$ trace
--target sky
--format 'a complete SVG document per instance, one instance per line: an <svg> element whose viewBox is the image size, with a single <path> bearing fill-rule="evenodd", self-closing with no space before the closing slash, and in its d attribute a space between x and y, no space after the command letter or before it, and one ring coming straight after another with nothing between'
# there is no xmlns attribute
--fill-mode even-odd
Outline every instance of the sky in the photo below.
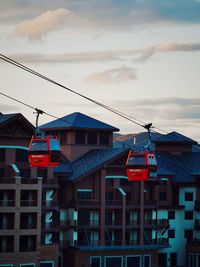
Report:
<svg viewBox="0 0 200 267"><path fill-rule="evenodd" d="M200 82L200 0L122 0L42 0L0 0L0 40L1 54L5 55L82 94L131 116L144 123L152 122L154 126L167 132L176 131L200 142ZM58 117L62 117L73 112L80 112L105 122L119 128L121 133L135 133L143 131L143 128L63 89L58 87L0 60L0 91L8 95ZM21 113L34 125L36 116L31 109L0 95L0 112L5 113ZM54 119L46 115L41 115L39 123L43 124Z"/></svg>

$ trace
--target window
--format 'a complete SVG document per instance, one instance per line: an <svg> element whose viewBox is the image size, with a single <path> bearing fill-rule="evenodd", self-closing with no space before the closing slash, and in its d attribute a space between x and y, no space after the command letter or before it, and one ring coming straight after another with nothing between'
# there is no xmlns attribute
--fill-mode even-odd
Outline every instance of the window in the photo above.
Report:
<svg viewBox="0 0 200 267"><path fill-rule="evenodd" d="M105 195L106 203L108 204L113 201L113 192L111 191L106 191Z"/></svg>
<svg viewBox="0 0 200 267"><path fill-rule="evenodd" d="M99 135L99 144L102 145L109 145L109 133L105 132L100 132Z"/></svg>
<svg viewBox="0 0 200 267"><path fill-rule="evenodd" d="M185 201L193 201L193 192L185 192Z"/></svg>
<svg viewBox="0 0 200 267"><path fill-rule="evenodd" d="M20 236L20 252L27 252L36 251L36 235L22 235L24 236Z"/></svg>
<svg viewBox="0 0 200 267"><path fill-rule="evenodd" d="M67 132L65 131L61 131L60 134L60 145L64 145L67 144Z"/></svg>
<svg viewBox="0 0 200 267"><path fill-rule="evenodd" d="M86 142L90 145L96 145L97 143L97 133L95 132L88 132L87 135L88 141Z"/></svg>
<svg viewBox="0 0 200 267"><path fill-rule="evenodd" d="M188 267L195 267L195 260L194 253L189 253L188 258L188 264L189 262ZM198 265L197 264L197 266L198 266Z"/></svg>
<svg viewBox="0 0 200 267"><path fill-rule="evenodd" d="M143 258L144 263L144 267L150 267L151 265L151 255L144 255L144 260Z"/></svg>
<svg viewBox="0 0 200 267"><path fill-rule="evenodd" d="M80 200L90 200L91 198L91 196L92 192L90 191L78 191L77 194L77 198Z"/></svg>
<svg viewBox="0 0 200 267"><path fill-rule="evenodd" d="M184 230L184 238L188 240L189 241L191 241L193 238L193 230L191 229L186 229L188 230Z"/></svg>
<svg viewBox="0 0 200 267"><path fill-rule="evenodd" d="M16 149L16 162L28 162L28 151L23 149Z"/></svg>
<svg viewBox="0 0 200 267"><path fill-rule="evenodd" d="M168 211L168 219L175 219L175 211Z"/></svg>
<svg viewBox="0 0 200 267"><path fill-rule="evenodd" d="M159 192L159 200L162 201L166 201L167 199L167 193L165 192Z"/></svg>
<svg viewBox="0 0 200 267"><path fill-rule="evenodd" d="M177 253L170 253L170 266L177 266Z"/></svg>
<svg viewBox="0 0 200 267"><path fill-rule="evenodd" d="M101 257L99 256L95 257L94 255L94 257L90 257L90 267L101 267Z"/></svg>
<svg viewBox="0 0 200 267"><path fill-rule="evenodd" d="M122 257L118 256L106 256L105 259L106 265L104 266L109 267L122 267ZM136 265L133 266L137 267Z"/></svg>
<svg viewBox="0 0 200 267"><path fill-rule="evenodd" d="M0 148L0 162L4 162L5 160L5 149L4 148Z"/></svg>
<svg viewBox="0 0 200 267"><path fill-rule="evenodd" d="M168 238L175 238L175 230L168 230Z"/></svg>
<svg viewBox="0 0 200 267"><path fill-rule="evenodd" d="M76 131L75 134L75 144L85 144L85 131Z"/></svg>
<svg viewBox="0 0 200 267"><path fill-rule="evenodd" d="M128 267L132 267L132 266L136 267L140 267L141 265L141 257L138 255L134 255L136 256L127 256L126 259L126 266Z"/></svg>
<svg viewBox="0 0 200 267"><path fill-rule="evenodd" d="M2 179L5 175L5 169L4 168L0 168L0 176Z"/></svg>
<svg viewBox="0 0 200 267"><path fill-rule="evenodd" d="M185 211L185 220L193 220L193 211Z"/></svg>

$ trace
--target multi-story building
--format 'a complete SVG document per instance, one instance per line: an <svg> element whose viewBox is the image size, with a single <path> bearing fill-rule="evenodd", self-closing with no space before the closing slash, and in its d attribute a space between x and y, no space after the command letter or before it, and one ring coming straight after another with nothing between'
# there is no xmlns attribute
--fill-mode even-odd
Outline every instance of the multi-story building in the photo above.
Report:
<svg viewBox="0 0 200 267"><path fill-rule="evenodd" d="M58 231L56 226L50 227L54 218L51 216L56 208L57 202L52 198L56 198L56 192L53 197L53 193L57 188L59 183L52 178L53 169L49 169L47 175L47 170L34 168L29 167L27 151L31 136L34 132L34 127L20 114L12 114L6 115L0 114L0 266L13 267L34 267L38 266L49 267L57 266L58 262L58 245L53 244L53 234ZM51 237L51 242L48 242Z"/></svg>
<svg viewBox="0 0 200 267"><path fill-rule="evenodd" d="M60 142L62 153L62 160L59 166L55 168L25 168L27 161L22 164L17 158L18 149L25 151L20 156L24 155L34 127L20 115L4 115L0 116L5 123L0 120L0 144L14 147L1 148L0 159L0 177L2 181L13 179L14 185L3 184L5 192L8 188L15 191L0 199L3 204L3 199L11 201L15 200L14 209L9 212L0 207L3 225L8 221L13 222L15 230L3 230L0 234L0 247L4 249L9 242L13 242L13 251L19 254L13 254L13 262L6 260L0 256L0 264L7 265L39 264L43 266L57 266L59 257L59 265L65 267L114 267L152 267L177 266L200 267L200 261L200 207L200 186L199 182L200 174L200 153L198 148L194 149L197 143L190 139L175 132L161 136L154 141L156 157L158 162L158 179L150 179L146 182L128 182L125 170L125 163L130 147L125 145L120 148L113 147L113 135L118 129L114 127L80 113L74 113L46 124L41 127L46 133L57 135ZM20 256L20 235L24 238L25 232L29 236L36 235L35 239L31 241L22 241L32 245L36 239L34 254L28 250L29 262ZM16 126L12 128L5 117L14 116L13 123L17 120ZM30 224L35 227L25 231L19 227ZM9 259L10 252L1 253ZM30 186L27 182L35 180L35 184ZM23 206L25 202L35 206ZM29 132L23 133L15 134L22 130ZM14 129L15 133L10 134L10 129ZM20 125L18 117L23 118ZM1 169L6 165L6 172ZM23 137L26 143L22 143ZM57 245L59 242L59 254ZM16 197L20 195L20 200Z"/></svg>

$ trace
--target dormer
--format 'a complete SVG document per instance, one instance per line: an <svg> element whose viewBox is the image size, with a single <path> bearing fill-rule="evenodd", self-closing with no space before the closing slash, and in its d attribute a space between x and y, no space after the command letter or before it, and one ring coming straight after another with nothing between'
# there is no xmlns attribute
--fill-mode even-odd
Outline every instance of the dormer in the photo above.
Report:
<svg viewBox="0 0 200 267"><path fill-rule="evenodd" d="M168 134L164 135L163 135L159 137L154 140L153 141L155 145L155 150L159 152L162 151L171 152L169 153L176 154L180 154L184 152L191 152L192 150L192 146L197 144L197 142L181 134L174 131Z"/></svg>
<svg viewBox="0 0 200 267"><path fill-rule="evenodd" d="M113 136L113 132L119 131L119 129L100 121L79 112L75 112L66 116L43 125L39 128L47 134L57 135L60 143L62 153L68 160L73 161L80 157L89 151L93 149L100 149L108 147L112 147Z"/></svg>

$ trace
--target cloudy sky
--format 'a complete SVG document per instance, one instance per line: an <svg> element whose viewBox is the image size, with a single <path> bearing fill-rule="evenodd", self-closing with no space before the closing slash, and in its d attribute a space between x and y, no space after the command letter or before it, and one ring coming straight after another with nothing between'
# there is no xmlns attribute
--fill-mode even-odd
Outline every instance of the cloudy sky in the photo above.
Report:
<svg viewBox="0 0 200 267"><path fill-rule="evenodd" d="M200 81L200 0L122 0L42 0L0 0L0 41L1 53L12 58L41 73L87 96L132 116L144 122L153 122L154 126L158 127L168 132L177 131L200 142ZM73 112L78 111L106 122L120 128L121 133L140 132L142 128L111 113L67 91L22 71L1 60L0 91L56 116L61 117ZM1 113L12 113L21 112L34 124L36 119L33 111L0 95ZM44 115L40 119L41 124L53 119Z"/></svg>

